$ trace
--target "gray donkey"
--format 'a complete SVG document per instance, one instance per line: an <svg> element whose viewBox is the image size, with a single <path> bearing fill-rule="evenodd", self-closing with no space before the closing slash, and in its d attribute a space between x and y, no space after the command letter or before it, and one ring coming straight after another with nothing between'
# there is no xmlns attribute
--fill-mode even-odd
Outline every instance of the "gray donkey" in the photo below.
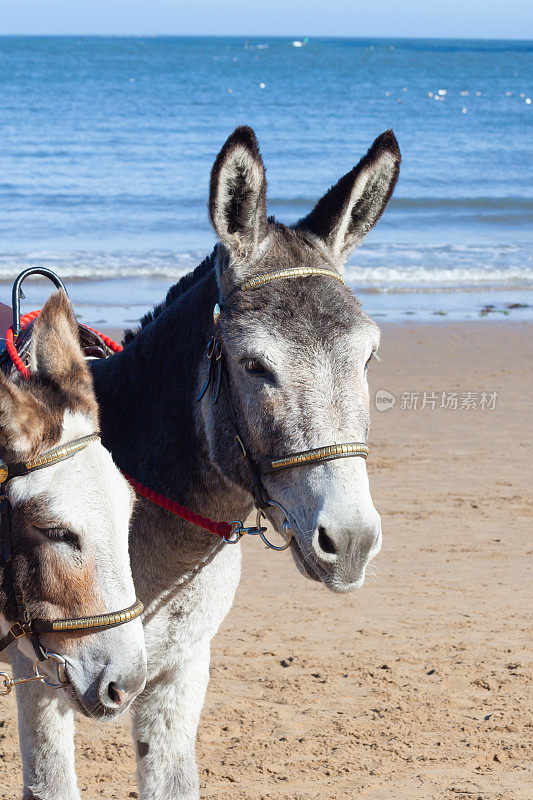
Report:
<svg viewBox="0 0 533 800"><path fill-rule="evenodd" d="M344 455L364 455L369 423L369 396L365 368L379 344L379 331L341 280L344 261L379 219L398 179L400 152L392 131L383 132L360 162L330 189L306 218L289 228L267 217L265 171L253 130L243 126L230 136L217 158L212 171L209 210L219 241L210 257L170 290L164 302L142 320L140 330L127 335L123 352L91 365L101 412L102 438L123 471L154 491L214 520L246 519L256 500L278 531L291 529L291 553L300 572L340 593L362 586L368 561L381 549L381 521L371 501L364 457L321 456L314 464L307 456L293 469L271 469L287 455L356 442L355 450ZM148 655L148 688L135 703L133 725L141 800L196 800L199 790L195 754L195 739L209 675L210 642L231 606L240 575L241 550L143 498L137 504L130 535L130 552L136 592L145 605L144 625ZM50 770L50 784L38 794L39 800L74 800L79 797L70 750ZM46 726L35 725L31 750L36 763L50 749L63 719L49 711ZM34 767L29 762L25 772L25 786L31 786ZM206 359L206 346L218 342L214 359ZM265 558L279 557L265 550Z"/></svg>

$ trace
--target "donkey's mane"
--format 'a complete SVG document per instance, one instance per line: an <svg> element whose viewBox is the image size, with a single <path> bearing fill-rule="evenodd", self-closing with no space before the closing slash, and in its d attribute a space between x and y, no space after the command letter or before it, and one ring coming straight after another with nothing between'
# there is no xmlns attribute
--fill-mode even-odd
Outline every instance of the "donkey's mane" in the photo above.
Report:
<svg viewBox="0 0 533 800"><path fill-rule="evenodd" d="M129 329L125 331L123 345L125 346L132 342L138 332L148 325L159 316L178 298L184 294L194 285L203 278L213 266L214 261L215 249L196 268L179 279L168 291L164 300L141 318L139 326L136 330Z"/></svg>

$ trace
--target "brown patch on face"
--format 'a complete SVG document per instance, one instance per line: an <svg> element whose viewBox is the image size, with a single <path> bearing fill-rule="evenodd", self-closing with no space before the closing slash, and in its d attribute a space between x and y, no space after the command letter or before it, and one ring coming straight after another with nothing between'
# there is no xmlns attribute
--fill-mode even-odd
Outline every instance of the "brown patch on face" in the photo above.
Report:
<svg viewBox="0 0 533 800"><path fill-rule="evenodd" d="M0 455L8 464L33 459L58 443L62 435L64 415L67 410L81 412L94 421L94 430L98 430L98 410L91 377L79 344L77 324L68 299L62 291L51 296L35 323L24 330L21 339L29 340L31 375L30 380L14 382L0 371ZM49 619L96 614L105 610L96 590L93 564L85 563L82 556L70 558L67 551L62 555L32 527L61 527L61 522L51 519L45 496L14 510L12 531L14 555L11 564L17 586L21 589L31 616ZM0 611L13 622L17 615L9 583L9 571L0 568Z"/></svg>
<svg viewBox="0 0 533 800"><path fill-rule="evenodd" d="M107 611L98 590L93 560L69 544L60 544L48 539L39 529L61 528L61 522L50 515L46 497L40 497L18 504L12 511L12 533L14 554L11 563L16 582L21 591L31 617L49 620L96 615ZM72 645L83 636L83 632L50 634L54 642L62 647Z"/></svg>
<svg viewBox="0 0 533 800"><path fill-rule="evenodd" d="M36 576L40 599L44 602L60 609L60 616L72 617L92 615L98 613L103 613L104 608L97 594L93 561L75 563L74 560L55 551L53 541L49 544L45 542L41 547L43 552L40 558Z"/></svg>

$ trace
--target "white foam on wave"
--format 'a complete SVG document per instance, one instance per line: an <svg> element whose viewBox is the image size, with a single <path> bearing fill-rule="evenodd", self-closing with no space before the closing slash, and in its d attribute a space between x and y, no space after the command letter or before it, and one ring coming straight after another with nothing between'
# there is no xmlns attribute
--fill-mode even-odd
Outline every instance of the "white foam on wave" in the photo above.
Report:
<svg viewBox="0 0 533 800"><path fill-rule="evenodd" d="M485 246L481 245L440 245L416 246L408 244L373 243L365 246L353 256L353 262L346 266L346 276L351 285L371 288L377 291L398 291L406 288L425 289L480 287L533 287L533 260L529 248L522 245ZM64 280L94 282L113 279L163 279L173 282L197 266L206 256L208 249L179 252L164 250L153 250L142 252L69 252L37 251L0 253L0 282L10 282L27 266L46 266L57 272Z"/></svg>
<svg viewBox="0 0 533 800"><path fill-rule="evenodd" d="M513 267L497 268L493 267L431 268L420 266L391 267L387 266L359 267L351 266L346 269L346 277L351 286L371 287L377 290L390 290L406 288L464 288L470 286L508 288L533 288L533 269Z"/></svg>
<svg viewBox="0 0 533 800"><path fill-rule="evenodd" d="M197 266L206 257L206 251L194 250L180 253L171 251L153 250L145 253L131 252L110 253L106 252L73 252L31 251L24 253L0 253L0 280L13 280L19 272L30 266L46 266L57 272L63 279L89 280L143 277L156 277L176 279Z"/></svg>

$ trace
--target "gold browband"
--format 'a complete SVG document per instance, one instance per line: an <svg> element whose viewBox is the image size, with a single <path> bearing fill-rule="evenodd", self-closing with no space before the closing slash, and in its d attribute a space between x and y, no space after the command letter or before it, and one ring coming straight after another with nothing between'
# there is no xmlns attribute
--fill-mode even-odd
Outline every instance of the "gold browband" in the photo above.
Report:
<svg viewBox="0 0 533 800"><path fill-rule="evenodd" d="M363 443L347 443L318 448L293 454L283 458L275 460L271 462L271 471L275 471L306 464L319 462L346 457L359 456L366 459L369 452L367 445Z"/></svg>
<svg viewBox="0 0 533 800"><path fill-rule="evenodd" d="M254 277L242 283L238 288L241 292L257 288L272 280L286 278L294 278L305 277L315 275L330 277L334 278L339 281L344 285L346 285L341 275L333 270L329 270L324 268L301 267L299 268L290 268L278 270Z"/></svg>
<svg viewBox="0 0 533 800"><path fill-rule="evenodd" d="M121 611L92 616L59 620L46 621L44 620L34 620L32 627L38 632L58 632L103 629L118 626L135 619L141 615L144 609L143 603L137 599L135 603L129 607Z"/></svg>
<svg viewBox="0 0 533 800"><path fill-rule="evenodd" d="M8 465L0 458L0 484L4 483L12 478L26 475L35 470L44 468L55 464L66 459L70 458L93 442L101 438L97 432L56 447L33 459Z"/></svg>
<svg viewBox="0 0 533 800"><path fill-rule="evenodd" d="M70 457L79 451L85 448L90 443L99 439L99 434L96 433L80 438L67 444L58 446L38 457L32 460L25 462L25 468L28 471L50 465Z"/></svg>

